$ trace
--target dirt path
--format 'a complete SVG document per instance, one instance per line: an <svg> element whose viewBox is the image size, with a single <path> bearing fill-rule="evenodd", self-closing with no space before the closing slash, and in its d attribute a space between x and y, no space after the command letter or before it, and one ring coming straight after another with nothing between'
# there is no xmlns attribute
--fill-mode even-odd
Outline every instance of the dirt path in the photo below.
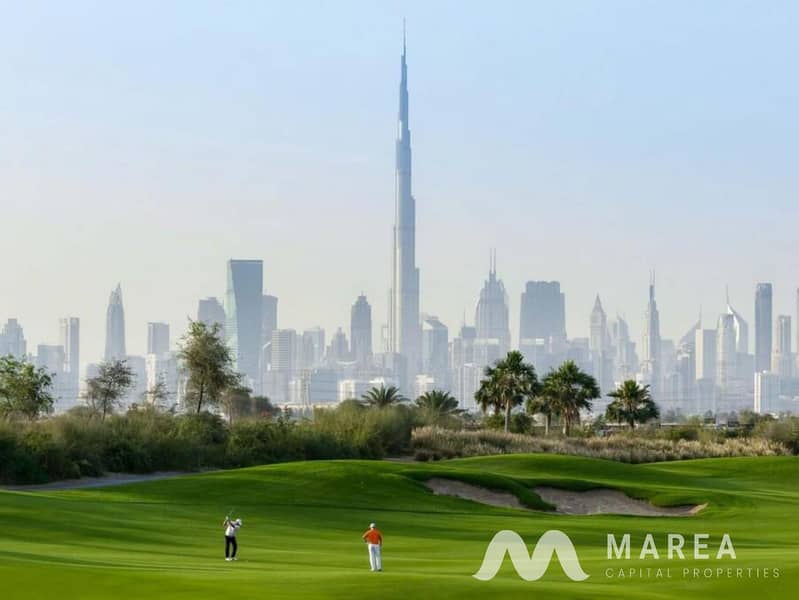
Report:
<svg viewBox="0 0 799 600"><path fill-rule="evenodd" d="M79 489L113 486L149 481L161 480L195 474L190 472L170 471L139 475L133 474L112 473L99 477L89 477L76 480L64 480L44 484L0 486L1 490L22 491L53 491Z"/></svg>
<svg viewBox="0 0 799 600"><path fill-rule="evenodd" d="M706 504L695 506L690 505L671 507L658 507L646 501L632 498L617 490L605 489L597 489L585 491L574 491L540 486L533 490L545 501L557 507L557 513L576 515L613 514L640 516L690 516L694 515L704 508Z"/></svg>

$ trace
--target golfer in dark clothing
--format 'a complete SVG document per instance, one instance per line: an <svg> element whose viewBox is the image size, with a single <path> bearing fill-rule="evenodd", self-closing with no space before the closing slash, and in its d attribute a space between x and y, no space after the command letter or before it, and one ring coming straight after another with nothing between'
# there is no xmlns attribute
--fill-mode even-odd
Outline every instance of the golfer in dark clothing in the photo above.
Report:
<svg viewBox="0 0 799 600"><path fill-rule="evenodd" d="M242 526L242 521L239 519L231 520L230 518L226 518L224 522L225 532L225 561L233 561L237 560L236 556L237 552L237 542L236 537L238 529Z"/></svg>

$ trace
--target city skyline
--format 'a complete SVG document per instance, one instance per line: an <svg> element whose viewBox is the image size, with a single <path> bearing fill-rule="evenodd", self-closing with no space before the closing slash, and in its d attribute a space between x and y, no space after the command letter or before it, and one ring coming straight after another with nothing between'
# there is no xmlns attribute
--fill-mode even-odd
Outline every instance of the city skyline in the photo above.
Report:
<svg viewBox="0 0 799 600"><path fill-rule="evenodd" d="M206 159L188 159L188 138L218 134L219 117L205 125L158 112L156 122L170 116L180 125L180 136L141 139L123 127L121 115L109 111L88 119L83 88L55 87L55 96L67 101L59 110L37 95L36 82L52 82L60 58L52 56L31 81L12 70L7 78L41 116L64 119L46 144L39 129L23 129L28 116L3 110L0 115L15 151L2 169L7 213L14 226L0 239L5 254L27 246L26 260L8 264L0 286L0 317L20 319L31 353L38 344L57 344L61 317L81 318L81 363L101 359L108 289L121 280L124 291L127 354L144 354L148 322L167 322L176 341L196 314L197 298L225 296L224 265L232 257L264 259L264 289L281 299L280 327L304 329L321 324L329 334L346 325L352 300L363 290L372 307L375 333L387 322L386 265L392 263L385 235L391 221L391 144L395 120L396 62L402 15L376 9L350 24L380 23L370 38L379 50L369 62L329 31L313 31L347 67L345 80L318 80L339 95L327 106L308 98L287 112L282 100L266 103L261 89L240 85L224 99L203 93L193 115L207 115L213 99L220 110L259 100L255 115L274 125L266 109L291 121L320 113L333 129L291 128L296 139L259 127L245 144L277 144L282 172L268 171L275 181L233 167L237 181L221 173L217 182L196 174L212 165ZM795 315L794 295L799 275L790 255L796 183L785 166L788 140L768 127L793 122L792 112L772 121L765 113L796 91L776 85L741 103L731 95L721 116L731 118L746 110L741 140L726 152L710 141L675 160L683 144L662 145L664 137L682 131L667 115L653 112L643 128L667 159L662 169L651 162L636 170L651 147L624 128L625 151L604 131L620 114L599 95L586 96L599 104L605 120L575 136L584 119L570 124L551 104L565 90L572 109L580 89L567 69L556 75L540 60L529 66L543 77L535 87L505 71L492 75L485 68L499 57L482 44L478 54L460 34L477 31L476 17L467 17L452 30L434 31L442 16L435 10L423 19L411 6L409 36L414 52L414 192L419 196L417 265L422 266L420 312L438 316L454 333L475 308L490 248L497 248L499 275L508 293L511 346L518 346L519 299L526 281L558 280L566 296L566 329L570 337L588 337L588 315L598 292L609 317L623 315L640 350L647 272L657 269L661 338L676 340L702 305L710 328L723 310L723 286L729 282L733 303L753 327L752 291L758 282L774 283L774 314ZM551 117L533 143L522 144L485 94L474 98L455 93L479 74L488 85L533 101L520 131L530 132ZM297 83L279 68L288 48L299 48L298 69L307 76L316 64L293 30L268 42L248 29L234 10L230 27L246 29L246 40L278 50L278 61L253 59L252 66L274 75L269 81ZM587 22L591 9L551 9L561 18L543 40L562 51L551 57L565 66L585 66L556 42ZM622 187L579 160L581 139L602 150L615 178L634 171L634 187ZM331 208L316 201L311 214L300 200L314 197L315 189L296 177L300 171L327 179ZM606 94L612 82L623 100L636 98L652 109L653 97L628 87L622 74L606 78L593 80ZM690 98L678 98L699 135L718 132L716 116L694 112ZM633 250L609 242L619 212L635 223ZM94 155L111 133L120 143L119 160L139 157L129 169ZM245 158L225 136L200 145L202 151ZM321 163L319 149L339 127L351 127L351 134ZM102 67L102 59L84 54L101 41L94 31L70 58ZM673 82L684 62L655 53L665 81ZM153 106L170 101L145 72L141 81ZM434 48L443 35L460 56L480 57L468 65ZM713 59L736 64L731 33ZM761 16L755 38L782 31L780 24ZM69 131L82 135L85 152L67 156ZM780 153L768 166L756 125L773 135L765 149ZM697 43L690 31L670 38L685 53ZM21 40L17 32L1 41L22 66L29 60L12 52ZM84 162L113 167L108 175L92 179ZM590 39L605 51L619 50L617 43L597 33ZM250 212L240 232L221 218ZM141 152L156 150L167 171L141 159ZM168 13L156 27L163 35L177 26ZM20 14L20 33L38 23L34 15ZM682 220L664 216L667 195ZM579 174L585 183L545 173L553 165L557 174ZM341 237L340 228L357 222L359 234ZM88 75L82 82L86 95L100 84ZM502 162L492 161L481 148L501 150ZM729 27L748 32L743 12ZM440 105L457 97L461 103L448 114ZM785 40L777 34L759 52L766 52ZM540 40L522 43L522 55L530 55ZM486 14L482 36L499 26ZM768 254L755 248L768 231ZM456 134L460 126L470 133L472 146ZM357 105L343 101L352 93L365 98ZM607 57L598 65L614 69L620 63ZM711 23L711 15L698 11L697 23ZM763 210L763 194L780 219ZM720 204L725 228L715 227ZM137 60L132 55L122 63L135 70ZM131 39L121 38L120 49L133 48ZM255 153L259 165L267 166L266 154ZM184 209L192 218L185 222L175 217ZM575 221L572 208L588 213ZM298 234L305 226L316 241ZM646 204L646 220L634 203ZM518 182L531 166L534 177ZM743 83L756 76L744 68ZM113 9L92 18L110 19ZM211 80L195 75L201 88ZM102 88L115 99L116 88Z"/></svg>

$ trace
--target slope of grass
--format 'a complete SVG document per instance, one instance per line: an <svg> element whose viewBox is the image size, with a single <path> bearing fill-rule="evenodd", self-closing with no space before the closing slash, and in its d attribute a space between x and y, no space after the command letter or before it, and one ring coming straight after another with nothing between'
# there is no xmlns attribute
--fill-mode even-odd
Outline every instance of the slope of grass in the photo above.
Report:
<svg viewBox="0 0 799 600"><path fill-rule="evenodd" d="M799 526L795 517L799 503L799 459L791 457L713 459L640 465L555 455L517 455L465 459L426 465L360 461L337 461L289 463L108 488L57 492L0 492L0 590L3 600L58 599L237 598L532 598L793 598L799 579ZM434 496L420 482L430 476L449 477L517 493L528 506L540 501L528 488L539 483L579 489L610 486L664 505L708 502L708 508L696 517L563 516L552 513L495 508L456 498ZM544 530L559 529L569 534L590 577L582 584L569 581L555 560L541 581L524 582L507 560L494 580L484 583L471 577L479 568L488 540L501 529L516 530L531 549ZM666 534L674 532L691 539L694 533L710 533L710 552L714 556L722 535L729 532L737 553L737 560L694 560L689 540L685 560L665 560ZM238 563L224 563L221 521L231 507L244 519ZM366 550L359 537L370 521L376 521L385 536L383 574L369 573ZM606 558L606 533L631 534L633 558L627 562ZM682 569L732 567L734 576L682 578ZM659 561L637 559L646 532L654 535L662 556ZM617 570L669 568L671 577L616 577ZM780 568L779 578L735 577L735 569Z"/></svg>

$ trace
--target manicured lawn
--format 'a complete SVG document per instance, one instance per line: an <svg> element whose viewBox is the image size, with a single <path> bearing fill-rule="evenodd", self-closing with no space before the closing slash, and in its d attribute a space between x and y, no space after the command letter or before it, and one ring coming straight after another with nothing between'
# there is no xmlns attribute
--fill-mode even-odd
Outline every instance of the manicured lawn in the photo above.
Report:
<svg viewBox="0 0 799 600"><path fill-rule="evenodd" d="M434 598L696 598L795 598L799 587L799 461L798 457L717 459L638 465L551 455L521 455L457 460L439 464L344 461L291 463L85 491L0 493L0 599L105 600L151 598L221 599L256 598L400 598L404 600ZM418 480L428 475L447 476L531 494L522 500L531 505L539 500L527 490L538 483L572 488L613 487L660 504L709 503L708 508L696 517L563 516L550 513L486 507L469 501L432 495ZM519 532L531 550L540 535L551 528L568 533L590 578L578 584L569 580L555 560L543 578L530 583L520 579L507 559L496 578L486 583L474 579L489 540L503 528ZM223 561L222 519L232 506L245 523L240 533L240 560L234 564ZM369 573L366 549L359 537L370 521L376 521L385 536L383 574ZM608 560L605 535L631 533L633 559ZM666 560L666 534L679 533L686 537L686 560ZM710 560L693 560L693 533L709 533ZM653 533L661 559L637 559L645 534ZM723 533L730 534L738 559L714 560ZM754 577L757 568L779 569L779 577ZM683 577L683 569L700 569L698 577ZM644 576L629 576L630 569L644 569ZM654 578L657 567L663 569L664 578ZM714 570L711 578L701 573L706 567ZM628 576L618 579L619 568Z"/></svg>

